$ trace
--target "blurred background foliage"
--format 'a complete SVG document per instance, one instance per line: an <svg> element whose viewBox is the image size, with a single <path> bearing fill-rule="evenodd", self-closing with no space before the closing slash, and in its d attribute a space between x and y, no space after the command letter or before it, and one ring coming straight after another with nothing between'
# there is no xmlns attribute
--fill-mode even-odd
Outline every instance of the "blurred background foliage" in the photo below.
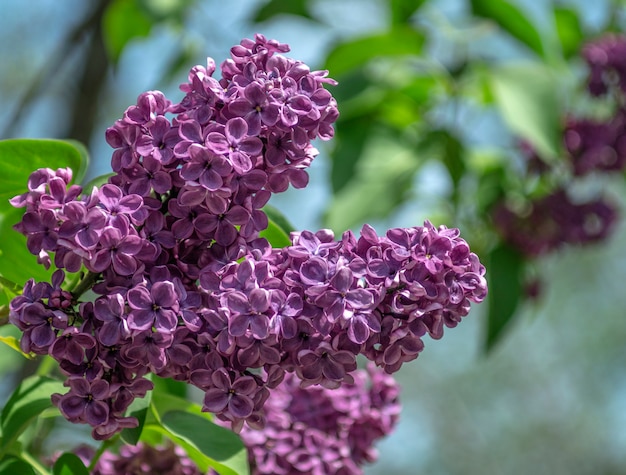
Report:
<svg viewBox="0 0 626 475"><path fill-rule="evenodd" d="M86 144L92 155L91 178L109 171L110 152L103 133L144 90L160 89L173 99L190 66L204 63L207 55L221 62L232 45L257 32L292 45L292 55L340 81L333 89L341 114L333 141L319 145L322 153L311 169L311 184L304 190L291 190L271 200L299 228L331 227L337 234L369 221L380 232L389 227L421 225L424 219L459 229L489 269L490 300L399 374L404 390L404 412L397 432L380 445L381 458L366 473L491 474L614 474L626 472L626 331L624 282L626 231L619 217L625 204L624 173L618 166L609 173L578 173L566 135L573 130L581 135L585 121L608 122L624 107L623 96L593 97L586 88L590 72L582 54L587 44L626 28L626 7L620 0L515 0L237 0L226 2L207 0L36 0L32 2L0 1L0 104L0 137L70 138ZM5 364L0 368L9 380L28 373L14 353L2 347ZM583 204L593 204L591 225L579 216ZM555 232L544 228L570 229L569 235L553 243ZM553 203L564 189L571 201ZM527 220L538 210L545 214L539 221ZM572 237L579 227L585 231L583 238ZM526 245L536 238L539 248Z"/></svg>

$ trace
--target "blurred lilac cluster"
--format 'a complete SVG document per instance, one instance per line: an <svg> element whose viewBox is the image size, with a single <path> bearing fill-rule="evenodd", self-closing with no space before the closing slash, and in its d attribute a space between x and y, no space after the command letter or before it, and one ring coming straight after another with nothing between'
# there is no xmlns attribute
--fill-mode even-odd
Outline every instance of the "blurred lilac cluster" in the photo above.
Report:
<svg viewBox="0 0 626 475"><path fill-rule="evenodd" d="M566 163L575 179L594 173L621 173L626 167L626 37L612 34L584 46L581 53L589 69L586 85L590 94L596 97L606 96L614 106L610 117L602 119L569 116L565 120L563 134L563 145ZM572 198L567 186L562 185L555 188L548 194L532 201L521 212L505 204L497 205L494 211L494 222L505 240L517 248L524 254L531 257L547 253L565 244L585 244L603 240L610 234L618 214L615 205L602 196L595 199L581 202ZM539 156L530 144L523 144L522 150L528 160L528 170L534 174L542 174L551 172L552 165ZM573 184L571 179L567 185Z"/></svg>
<svg viewBox="0 0 626 475"><path fill-rule="evenodd" d="M354 374L354 382L333 390L319 386L302 388L297 377L290 372L275 389L266 404L267 422L263 431L245 427L240 434L247 449L252 475L299 475L303 474L324 475L359 475L363 473L361 466L376 459L377 453L373 446L374 442L388 434L396 424L400 413L399 388L394 378L371 365L366 369L359 369ZM136 475L149 474L200 475L199 469L180 447L168 444L153 447L139 442L136 446L122 445L117 452L105 451L94 466L92 475ZM82 445L74 451L88 466L94 455L94 449ZM209 474L218 473L210 469Z"/></svg>
<svg viewBox="0 0 626 475"><path fill-rule="evenodd" d="M391 374L423 350L422 335L441 338L444 326L454 327L486 293L485 269L456 230L426 224L422 227L389 230L382 238L367 224L358 239L349 231L336 241L330 231L292 233L292 246L275 250L259 234L269 223L263 208L271 194L307 184L306 168L317 153L311 142L314 138L331 139L338 112L335 101L323 85L332 82L324 72L311 72L307 66L282 55L289 47L259 35L231 49L231 58L221 65L222 79L214 80L215 63L193 67L182 89L185 98L174 105L158 91L145 92L106 133L113 149L112 166L115 173L107 183L86 193L71 183L71 171L43 169L31 174L27 192L11 201L27 210L16 228L27 237L28 248L44 265L57 267L51 282L27 282L23 294L12 301L10 320L23 331L22 351L54 356L67 378L68 394L54 394L53 400L68 421L91 424L95 439L105 439L138 422L124 413L132 401L153 387L145 376L151 373L195 384L205 392L204 407L237 430L276 424L266 409L270 392L278 390L286 374L302 387L341 389L337 399L365 389L355 368L360 353ZM384 425L361 429L360 440L372 440L391 426L389 419ZM86 268L86 275L63 291L65 272L76 272ZM395 396L372 405L381 412L395 408ZM363 461L370 457L366 444L350 439Z"/></svg>

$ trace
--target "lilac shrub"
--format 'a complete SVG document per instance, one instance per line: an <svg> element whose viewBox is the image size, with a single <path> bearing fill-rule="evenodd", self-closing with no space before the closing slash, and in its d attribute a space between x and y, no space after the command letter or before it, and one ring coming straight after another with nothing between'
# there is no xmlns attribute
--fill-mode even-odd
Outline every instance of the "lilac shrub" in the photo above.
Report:
<svg viewBox="0 0 626 475"><path fill-rule="evenodd" d="M312 139L330 140L338 113L335 100L324 86L334 84L325 71L312 71L304 64L284 56L288 46L258 35L231 49L231 58L221 64L222 79L214 78L215 62L191 68L180 103L173 103L157 90L144 93L105 134L114 149L111 162L114 175L102 187L85 190L71 183L72 171L43 169L31 174L27 192L12 199L13 206L25 207L25 215L15 228L26 236L29 249L45 267L56 266L51 283L28 281L22 294L11 302L10 320L23 331L21 350L55 357L67 379L67 394L53 394L53 402L70 422L91 424L94 439L106 439L138 422L125 414L131 402L152 388L149 373L194 384L205 392L204 408L243 434L278 423L272 413L288 391L311 389L312 397L329 398L334 389L338 398L368 397L356 363L360 354L390 374L420 354L424 334L440 339L445 327L454 327L486 293L485 269L456 230L426 222L422 227L392 229L380 236L367 224L358 237L347 231L337 241L329 230L293 233L291 246L275 250L259 233L269 225L263 209L272 194L308 184L307 168L317 154ZM356 424L345 447L328 447L328 453L343 459L349 447L362 460L372 459L368 444L391 428L391 415L384 422ZM62 288L66 272L84 271L82 279L68 291ZM378 412L394 411L395 399L382 399L369 405ZM373 376L372 388L391 384L382 376ZM294 420L302 417L302 409L293 409Z"/></svg>

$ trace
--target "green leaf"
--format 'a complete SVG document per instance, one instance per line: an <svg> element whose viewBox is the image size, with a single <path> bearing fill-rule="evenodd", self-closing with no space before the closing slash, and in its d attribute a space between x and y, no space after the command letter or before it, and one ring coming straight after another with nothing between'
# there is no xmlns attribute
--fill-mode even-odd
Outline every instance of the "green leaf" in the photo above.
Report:
<svg viewBox="0 0 626 475"><path fill-rule="evenodd" d="M181 411L170 411L163 416L162 421L164 428L177 439L184 442L187 446L197 450L207 458L208 465L216 470L222 475L249 475L247 451L240 438L231 431L196 415Z"/></svg>
<svg viewBox="0 0 626 475"><path fill-rule="evenodd" d="M0 165L3 175L0 191L0 214L4 214L13 209L8 200L27 191L27 181L32 172L40 168L48 168L55 169L69 167L73 172L73 182L78 183L83 178L88 166L88 156L84 147L76 141L44 139L9 139L0 141Z"/></svg>
<svg viewBox="0 0 626 475"><path fill-rule="evenodd" d="M108 183L109 178L115 175L115 173L107 173L109 174L104 174L93 178L83 185L83 189L85 194L91 193L94 186L99 188L103 185Z"/></svg>
<svg viewBox="0 0 626 475"><path fill-rule="evenodd" d="M149 17L136 0L113 0L107 8L103 16L103 22L102 26L103 38L107 51L112 62L117 63L124 49L129 42L134 39L148 36L152 27L152 23Z"/></svg>
<svg viewBox="0 0 626 475"><path fill-rule="evenodd" d="M19 342L14 336L0 336L0 341L24 357L28 359L34 359L34 356L25 353L21 350Z"/></svg>
<svg viewBox="0 0 626 475"><path fill-rule="evenodd" d="M4 407L0 416L0 425L2 429L2 440L0 444L0 459L2 459L2 454L6 452L15 442L19 436L34 419L42 412L46 409L52 406L51 399L51 394L58 392L64 392L65 388L61 382L47 377L39 376L31 376L20 383L13 393Z"/></svg>
<svg viewBox="0 0 626 475"><path fill-rule="evenodd" d="M372 60L380 57L391 56L421 55L424 42L424 35L420 32L409 27L399 27L381 34L377 34L338 44L328 55L324 69L327 69L332 77L337 77L367 63Z"/></svg>
<svg viewBox="0 0 626 475"><path fill-rule="evenodd" d="M304 17L304 18L313 19L313 18L309 12L307 0L270 0L258 10L256 12L253 16L253 22L258 23L266 21L280 15L286 14Z"/></svg>
<svg viewBox="0 0 626 475"><path fill-rule="evenodd" d="M58 458L53 467L53 475L89 475L89 472L79 457L73 453L65 452Z"/></svg>
<svg viewBox="0 0 626 475"><path fill-rule="evenodd" d="M36 473L32 466L23 460L15 456L11 455L0 459L0 475L36 475Z"/></svg>
<svg viewBox="0 0 626 475"><path fill-rule="evenodd" d="M263 211L267 214L268 218L272 220L275 224L281 228L285 234L289 235L291 232L295 231L295 228L283 213L273 206L271 205L267 205L263 207Z"/></svg>
<svg viewBox="0 0 626 475"><path fill-rule="evenodd" d="M163 393L175 396L184 399L187 395L188 384L183 381L178 381L171 378L165 378L153 375L152 380L154 384L154 389L152 390L152 394Z"/></svg>
<svg viewBox="0 0 626 475"><path fill-rule="evenodd" d="M556 30L561 46L564 57L568 59L572 57L578 53L581 45L585 37L580 21L579 17L575 10L571 8L561 7L554 7L554 18Z"/></svg>
<svg viewBox="0 0 626 475"><path fill-rule="evenodd" d="M400 25L407 24L413 15L425 2L425 0L390 0L391 18L392 25Z"/></svg>
<svg viewBox="0 0 626 475"><path fill-rule="evenodd" d="M544 56L544 48L539 33L530 20L526 18L518 8L505 0L472 0L470 1L473 14L491 20L501 28L515 38L530 48L540 56Z"/></svg>
<svg viewBox="0 0 626 475"><path fill-rule="evenodd" d="M267 239L270 244L273 248L283 248L291 245L292 244L288 234L279 226L272 220L268 218L268 227L264 230L260 232L260 237Z"/></svg>
<svg viewBox="0 0 626 475"><path fill-rule="evenodd" d="M140 6L148 15L153 22L168 21L177 23L181 23L184 18L186 11L195 4L195 0L138 0Z"/></svg>
<svg viewBox="0 0 626 475"><path fill-rule="evenodd" d="M26 246L26 237L13 229L13 225L21 220L23 213L23 209L12 209L0 217L0 254L2 257L0 260L0 273L4 278L17 283L22 286L28 279L33 278L38 281L50 280L53 269L47 270L37 262L37 257L29 252Z"/></svg>
<svg viewBox="0 0 626 475"><path fill-rule="evenodd" d="M495 98L503 117L512 130L534 145L543 159L553 160L560 155L562 137L561 122L561 103L559 91L559 82L548 69L539 64L531 63L517 63L494 68L491 78L491 83Z"/></svg>
<svg viewBox="0 0 626 475"><path fill-rule="evenodd" d="M380 136L368 142L367 150L360 160L352 178L335 196L325 217L325 225L339 232L356 225L360 225L365 221L372 218L387 218L394 209L408 198L415 174L423 162L424 157L416 156L414 152L402 144L396 135Z"/></svg>
<svg viewBox="0 0 626 475"><path fill-rule="evenodd" d="M146 395L142 398L135 398L127 410L126 415L131 417L135 417L138 421L138 426L133 428L126 428L122 430L121 435L122 440L128 444L132 445L136 445L140 439L148 413L151 402L152 395L152 391L148 391Z"/></svg>
<svg viewBox="0 0 626 475"><path fill-rule="evenodd" d="M355 176L357 165L364 152L366 144L370 138L374 123L374 117L371 115L363 115L356 117L342 120L337 124L334 142L335 142L335 148L331 156L331 183L332 189L335 194L341 191Z"/></svg>
<svg viewBox="0 0 626 475"><path fill-rule="evenodd" d="M523 284L524 258L518 251L502 244L490 252L486 259L488 290L488 313L485 344L487 351L491 350L502 337L506 329L510 327L522 296Z"/></svg>
<svg viewBox="0 0 626 475"><path fill-rule="evenodd" d="M162 418L167 412L175 410L180 410L197 415L209 421L212 421L212 415L206 412L202 412L201 406L184 398L164 392L157 391L152 394L151 406L153 419L160 423Z"/></svg>

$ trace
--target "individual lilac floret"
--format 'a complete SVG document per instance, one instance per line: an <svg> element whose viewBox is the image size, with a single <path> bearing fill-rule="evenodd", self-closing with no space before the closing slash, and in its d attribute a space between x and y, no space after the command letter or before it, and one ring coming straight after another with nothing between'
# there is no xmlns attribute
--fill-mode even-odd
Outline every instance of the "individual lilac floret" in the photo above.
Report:
<svg viewBox="0 0 626 475"><path fill-rule="evenodd" d="M595 96L600 96L605 94L614 87L622 93L626 93L626 37L614 34L610 34L586 45L581 52L590 69L590 73L588 81L588 85L590 93Z"/></svg>

